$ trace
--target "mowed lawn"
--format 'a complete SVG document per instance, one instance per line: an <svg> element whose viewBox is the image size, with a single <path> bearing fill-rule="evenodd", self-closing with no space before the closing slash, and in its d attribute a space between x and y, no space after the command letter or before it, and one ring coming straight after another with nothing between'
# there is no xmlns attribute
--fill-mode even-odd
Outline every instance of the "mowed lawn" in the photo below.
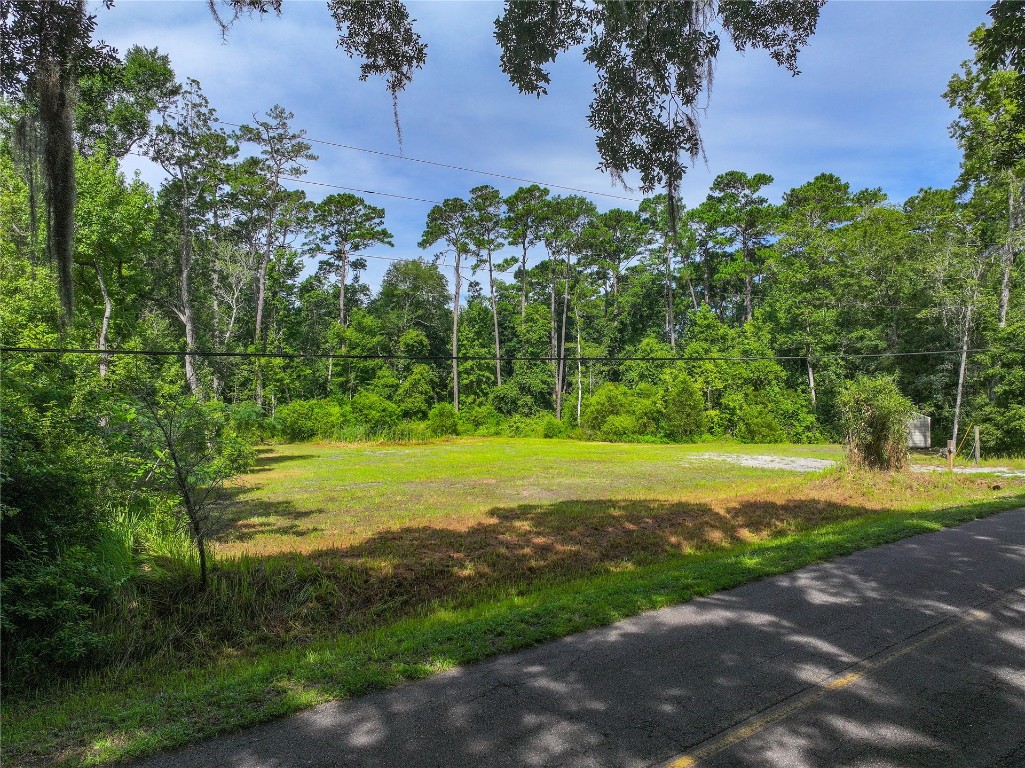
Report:
<svg viewBox="0 0 1025 768"><path fill-rule="evenodd" d="M767 498L807 485L807 475L741 466L705 458L705 453L722 452L835 460L842 457L840 446L824 445L803 446L618 444L515 438L462 438L426 445L306 444L262 447L255 470L229 487L229 499L214 511L215 550L222 554L268 554L351 545L381 531L413 526L434 526L464 530L476 524L527 515L547 507L572 517L630 507L612 502L651 502L653 512L665 507L654 502L686 502L718 505L757 491Z"/></svg>

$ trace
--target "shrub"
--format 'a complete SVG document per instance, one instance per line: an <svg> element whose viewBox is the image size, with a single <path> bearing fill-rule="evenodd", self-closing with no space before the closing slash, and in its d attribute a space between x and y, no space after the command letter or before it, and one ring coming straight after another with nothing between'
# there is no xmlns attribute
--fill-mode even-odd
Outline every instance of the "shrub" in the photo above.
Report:
<svg viewBox="0 0 1025 768"><path fill-rule="evenodd" d="M422 363L414 365L408 376L398 387L395 398L404 418L416 420L425 419L435 401L435 394L438 384L438 377L435 371L430 367Z"/></svg>
<svg viewBox="0 0 1025 768"><path fill-rule="evenodd" d="M911 402L901 394L893 376L862 376L844 386L839 393L837 404L844 430L848 459L851 465L884 470L902 469L906 464L908 456L907 444L909 429L909 419L913 411Z"/></svg>
<svg viewBox="0 0 1025 768"><path fill-rule="evenodd" d="M598 387L586 402L582 411L581 420L582 426L595 433L603 433L607 420L628 415L631 410L631 394L624 386L613 383L605 383Z"/></svg>
<svg viewBox="0 0 1025 768"><path fill-rule="evenodd" d="M634 417L628 414L616 414L607 418L598 433L599 438L603 440L612 442L621 441L639 433L637 423Z"/></svg>
<svg viewBox="0 0 1025 768"><path fill-rule="evenodd" d="M345 421L343 409L333 400L295 400L276 408L274 419L278 436L286 441L299 442L311 440L316 438L333 439Z"/></svg>
<svg viewBox="0 0 1025 768"><path fill-rule="evenodd" d="M546 414L541 417L542 431L542 437L548 439L561 438L566 436L568 429L566 424L551 414Z"/></svg>
<svg viewBox="0 0 1025 768"><path fill-rule="evenodd" d="M355 396L351 402L351 408L355 425L363 430L364 434L379 434L396 426L401 418L400 410L398 406L381 396L372 392L364 391Z"/></svg>
<svg viewBox="0 0 1025 768"><path fill-rule="evenodd" d="M768 407L757 403L743 407L739 415L736 432L737 440L748 443L777 443L786 442L787 438L786 432Z"/></svg>
<svg viewBox="0 0 1025 768"><path fill-rule="evenodd" d="M439 403L430 410L427 421L429 434L433 437L437 437L455 435L459 434L458 418L453 406L448 403Z"/></svg>
<svg viewBox="0 0 1025 768"><path fill-rule="evenodd" d="M704 401L696 386L682 368L675 368L666 372L663 377L663 386L659 398L659 407L660 417L659 433L668 440L677 441L692 440L700 436L704 428Z"/></svg>

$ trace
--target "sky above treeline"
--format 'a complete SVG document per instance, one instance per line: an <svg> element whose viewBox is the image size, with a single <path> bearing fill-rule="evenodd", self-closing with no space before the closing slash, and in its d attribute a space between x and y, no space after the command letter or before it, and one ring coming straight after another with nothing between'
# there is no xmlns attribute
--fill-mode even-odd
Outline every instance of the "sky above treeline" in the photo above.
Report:
<svg viewBox="0 0 1025 768"><path fill-rule="evenodd" d="M817 32L801 54L797 78L775 65L763 51L736 52L725 39L702 126L707 160L698 160L685 178L681 194L688 206L702 202L715 175L728 170L769 173L776 180L767 191L774 203L787 190L823 172L835 173L856 188L879 187L897 203L924 187L949 187L958 175L959 151L947 131L954 114L941 96L950 77L972 53L966 37L985 20L989 2L829 0L822 11ZM502 73L492 27L500 2L415 1L407 3L428 49L428 62L399 99L403 155L627 198L588 195L602 211L613 207L636 208L639 192L618 187L596 168L599 161L587 115L594 75L577 50L566 53L553 67L548 97L521 96ZM323 0L285 0L282 15L238 19L225 40L201 0L119 0L110 11L97 4L98 37L122 51L135 43L167 52L179 79L196 78L222 120L241 124L278 103L295 114L293 125L313 138L398 154L391 100L380 78L359 82L358 65L335 47L336 31ZM319 160L311 164L308 180L437 201L466 196L473 186L490 183L507 195L522 183L314 143ZM416 248L431 203L364 194L368 202L386 208L386 224L395 236L395 248L373 248L368 255L392 259L432 255ZM128 157L125 171L139 170L146 181L157 186L163 172L144 159ZM365 279L376 287L389 261L373 257ZM335 189L311 185L295 185L316 201Z"/></svg>

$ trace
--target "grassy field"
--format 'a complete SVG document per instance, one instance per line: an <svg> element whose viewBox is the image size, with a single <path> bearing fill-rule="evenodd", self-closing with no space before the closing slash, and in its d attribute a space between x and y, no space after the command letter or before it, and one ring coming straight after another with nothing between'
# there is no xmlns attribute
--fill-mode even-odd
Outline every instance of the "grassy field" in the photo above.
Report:
<svg viewBox="0 0 1025 768"><path fill-rule="evenodd" d="M469 438L424 445L366 445L300 444L261 449L257 470L238 482L217 516L215 550L226 555L309 551L354 544L382 531L422 525L463 530L484 520L494 521L543 509L544 505L558 504L560 513L585 512L610 506L607 502L629 500L703 502L768 487L784 490L804 481L773 470L762 470L709 461L698 457L719 448L734 453L837 459L842 455L838 446L676 445L648 445L509 438Z"/></svg>
<svg viewBox="0 0 1025 768"><path fill-rule="evenodd" d="M808 474L730 465L701 456L713 451L826 459L840 458L837 446L633 445L474 437L421 445L285 445L261 449L257 470L236 482L215 513L215 570L211 589L201 595L183 588L170 595L139 594L116 622L135 650L107 672L25 698L4 697L4 765L107 762L154 752L295 711L332 698L351 696L411 679L859 549L1025 504L1025 479L937 474Z"/></svg>

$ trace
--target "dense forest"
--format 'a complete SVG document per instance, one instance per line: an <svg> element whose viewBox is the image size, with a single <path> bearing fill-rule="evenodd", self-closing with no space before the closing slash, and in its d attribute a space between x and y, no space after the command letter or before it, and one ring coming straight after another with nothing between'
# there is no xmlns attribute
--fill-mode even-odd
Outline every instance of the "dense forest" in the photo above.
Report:
<svg viewBox="0 0 1025 768"><path fill-rule="evenodd" d="M1025 162L1017 115L1020 74L981 55L953 76L944 95L960 115L950 130L964 152L961 177L948 189L926 189L902 202L825 172L773 200L764 192L774 179L754 168L719 175L701 204L690 208L666 194L647 196L636 209L601 210L587 197L555 194L537 185L505 190L483 185L425 210L421 259L399 259L366 253L392 241L385 209L348 192L311 199L296 185L317 160L311 142L286 108L274 105L250 125L228 130L194 79L179 83L166 55L135 47L80 80L74 108L74 200L45 198L46 138L23 104L7 100L0 111L0 339L2 359L5 674L23 677L75 667L98 650L100 633L91 622L95 607L127 578L122 522L128 518L161 532L182 519L201 548L212 488L253 461L253 444L265 440L426 439L450 434L521 435L631 441L809 442L841 439L836 401L846 383L862 375L889 375L919 411L932 417L934 441L961 438L970 423L980 427L984 452L1025 453L1025 290L1021 262ZM152 159L167 175L157 190L125 175L119 162L131 152ZM73 253L67 274L47 250L64 213L73 216ZM369 258L390 260L378 287L364 281Z"/></svg>

